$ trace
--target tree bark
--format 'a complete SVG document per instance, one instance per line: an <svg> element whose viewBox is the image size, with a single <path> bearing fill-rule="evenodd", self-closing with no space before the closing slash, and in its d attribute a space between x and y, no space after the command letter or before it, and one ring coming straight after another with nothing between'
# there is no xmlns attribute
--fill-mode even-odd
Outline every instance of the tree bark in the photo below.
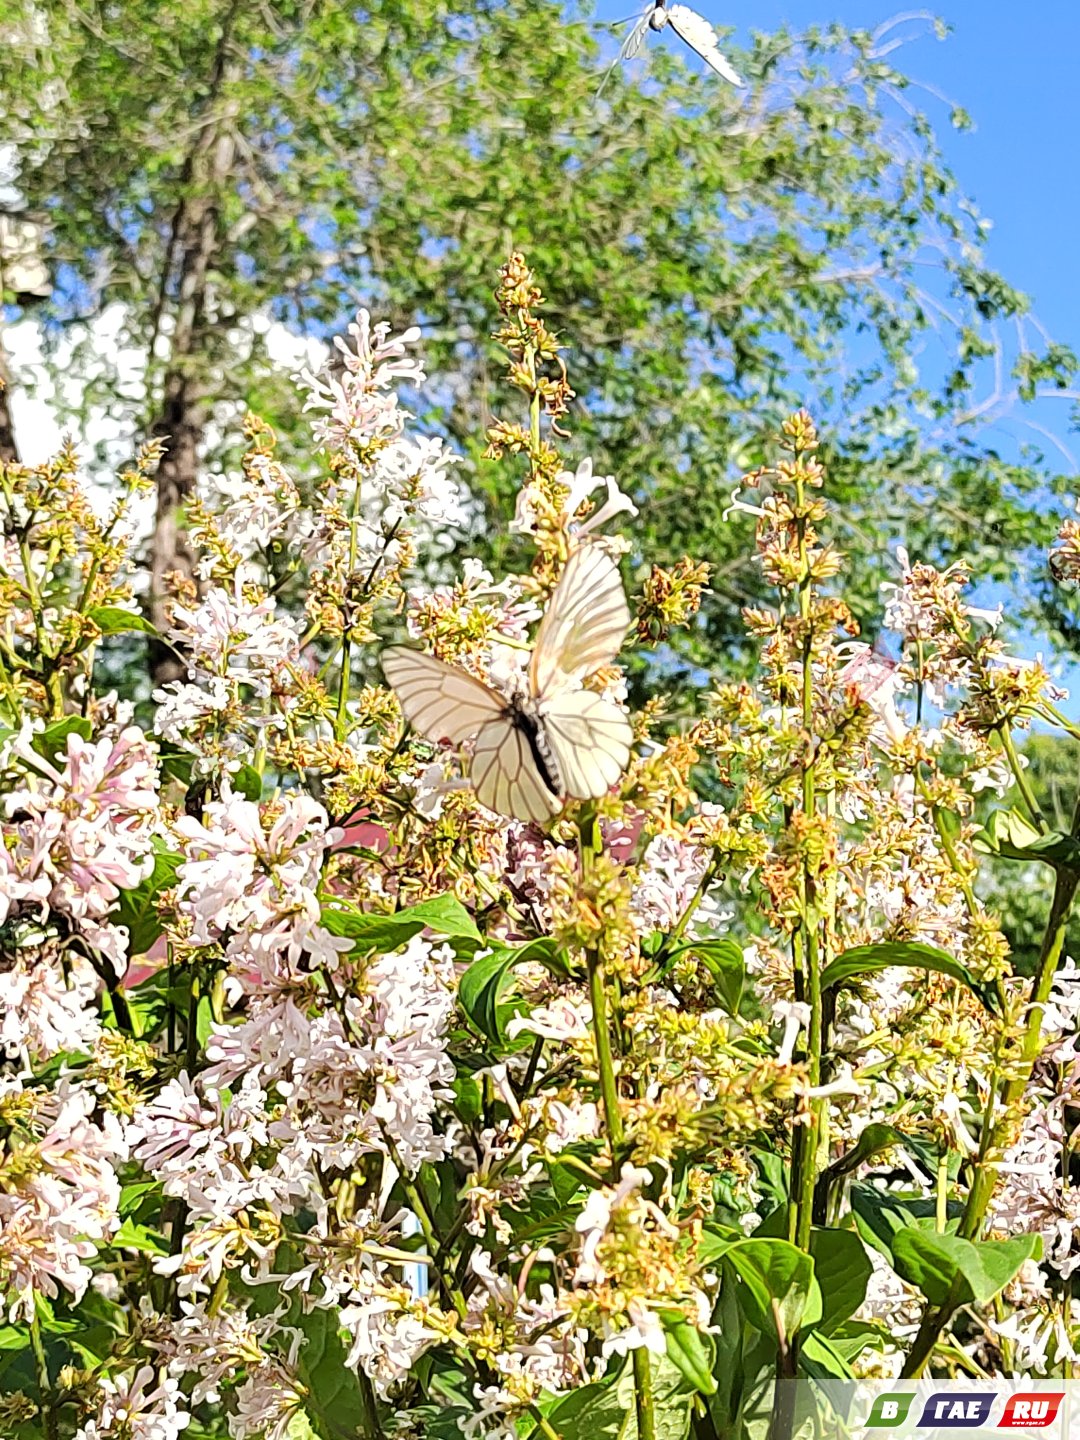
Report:
<svg viewBox="0 0 1080 1440"><path fill-rule="evenodd" d="M168 363L163 379L161 409L151 429L166 444L157 474L157 507L150 547L149 618L161 635L167 631L170 596L177 587L194 583L194 556L183 529L183 509L196 487L200 449L209 412L205 349L208 332L205 316L209 273L222 241L220 222L221 200L229 181L235 157L235 108L221 101L232 72L226 62L232 21L238 7L234 2L224 17L206 101L207 124L185 163L181 197L163 267L162 295L153 332L169 302L168 293L177 274L177 289ZM149 648L150 677L154 688L184 677L187 669L175 650L152 637Z"/></svg>

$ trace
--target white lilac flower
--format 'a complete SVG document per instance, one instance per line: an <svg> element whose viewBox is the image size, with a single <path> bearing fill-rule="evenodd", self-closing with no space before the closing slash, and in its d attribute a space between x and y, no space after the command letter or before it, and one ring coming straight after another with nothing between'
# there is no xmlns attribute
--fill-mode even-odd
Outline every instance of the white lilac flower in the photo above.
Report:
<svg viewBox="0 0 1080 1440"><path fill-rule="evenodd" d="M100 982L88 959L69 950L61 966L54 946L26 944L11 947L0 972L0 1052L12 1058L25 1054L44 1060L59 1054L88 1051L102 1030L97 1001ZM0 888L5 882L0 865Z"/></svg>
<svg viewBox="0 0 1080 1440"><path fill-rule="evenodd" d="M107 1376L98 1383L102 1395L97 1415L77 1431L74 1440L176 1440L190 1423L191 1415L177 1381L167 1378L159 1382L156 1370L145 1364L136 1373Z"/></svg>
<svg viewBox="0 0 1080 1440"><path fill-rule="evenodd" d="M658 836L650 841L640 864L632 901L632 910L640 932L645 935L657 929L668 931L676 925L689 904L704 874L708 857L706 850L669 836Z"/></svg>
<svg viewBox="0 0 1080 1440"><path fill-rule="evenodd" d="M44 922L51 913L64 917L122 974L126 964L127 935L108 921L121 891L136 887L153 866L152 836L158 813L156 754L139 729L130 726L115 737L89 742L76 733L69 734L62 764L48 761L31 748L29 731L19 736L10 749L27 766L23 782L5 797L9 823L3 827L7 844L0 847L0 923L15 915L35 915Z"/></svg>
<svg viewBox="0 0 1080 1440"><path fill-rule="evenodd" d="M281 797L280 812L268 829L264 829L259 805L229 792L206 806L206 824L184 815L175 822L187 856L177 873L180 910L192 919L195 943L209 944L227 931L245 931L275 925L283 915L304 917L313 922L319 919L320 905L316 894L324 851L335 837L323 806L305 794L289 793Z"/></svg>
<svg viewBox="0 0 1080 1440"><path fill-rule="evenodd" d="M128 1147L116 1117L106 1113L99 1124L90 1119L97 1106L95 1095L64 1080L51 1095L36 1098L41 1138L23 1152L22 1173L0 1192L0 1289L11 1314L26 1317L32 1310L35 1291L55 1299L63 1286L79 1301L93 1276L88 1262L96 1254L97 1246L119 1226L120 1185L113 1167L128 1159ZM5 1083L4 1095L22 1090L18 1080Z"/></svg>
<svg viewBox="0 0 1080 1440"><path fill-rule="evenodd" d="M217 533L235 555L246 559L267 548L273 540L299 545L311 524L310 516L305 514L296 484L279 463L267 454L257 454L246 462L244 474L212 475L199 485L200 500L213 515ZM202 578L210 578L215 557L209 552L199 563L197 571ZM198 544L199 530L193 526L192 539Z"/></svg>
<svg viewBox="0 0 1080 1440"><path fill-rule="evenodd" d="M296 618L278 613L274 598L264 596L253 602L245 597L238 586L232 594L221 586L210 587L196 607L175 606L168 637L187 653L193 678L225 677L251 685L254 693L265 697L275 667L286 662L296 662L299 654L300 627Z"/></svg>
<svg viewBox="0 0 1080 1440"><path fill-rule="evenodd" d="M617 1186L597 1188L591 1191L585 1205L575 1222L575 1230L581 1238L577 1267L574 1278L576 1285L600 1284L605 1278L606 1273L598 1257L598 1247L608 1231L613 1212L652 1180L648 1170L624 1162Z"/></svg>
<svg viewBox="0 0 1080 1440"><path fill-rule="evenodd" d="M419 327L410 327L399 336L391 337L389 324L381 322L372 327L368 310L361 309L347 330L352 346L339 336L334 339L342 369L330 364L317 375L306 369L300 371L296 379L306 391L305 409L320 412L313 426L314 439L326 449L363 449L374 441L391 439L401 431L406 418L391 387L400 382L420 385L426 377L419 361L406 355L406 348L420 340Z"/></svg>
<svg viewBox="0 0 1080 1440"><path fill-rule="evenodd" d="M352 1338L346 1362L351 1367L360 1366L373 1382L378 1395L385 1397L408 1375L423 1352L442 1338L441 1332L424 1323L422 1306L413 1305L406 1294L397 1299L385 1294L356 1295L340 1309L340 1323Z"/></svg>

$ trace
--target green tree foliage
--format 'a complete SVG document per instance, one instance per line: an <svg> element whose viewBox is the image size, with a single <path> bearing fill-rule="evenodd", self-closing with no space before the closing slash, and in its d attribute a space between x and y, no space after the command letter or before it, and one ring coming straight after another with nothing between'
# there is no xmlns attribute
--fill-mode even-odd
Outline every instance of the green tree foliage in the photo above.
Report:
<svg viewBox="0 0 1080 1440"><path fill-rule="evenodd" d="M646 78L619 71L596 103L602 49L586 16L532 0L374 0L367 5L176 0L12 0L11 43L0 50L1 139L15 142L28 209L48 216L48 250L58 283L50 308L60 326L119 302L130 341L155 355L147 393L125 394L107 357L96 356L85 404L109 400L132 424L171 436L160 481L153 584L185 561L180 515L212 428L230 435L243 405L274 418L285 410L255 317L280 319L301 333L323 335L360 302L397 323L421 322L432 373L454 377L428 419L463 446L481 511L468 547L506 565L508 479L480 460L477 438L502 398L489 340L489 278L513 244L525 248L546 282L554 326L575 317L574 369L582 388L569 419L577 448L638 492L642 554L668 563L687 550L713 562L713 588L698 628L678 641L685 664L706 666L738 644L737 610L759 593L743 515L724 519L736 475L762 462L765 439L793 406L809 402L836 441L829 457L864 616L901 527L913 552L940 560L964 553L986 580L1011 581L1048 534L1059 481L1036 453L1018 463L991 449L987 426L1009 406L1069 386L1074 357L1026 338L1027 301L984 266L982 223L944 166L929 123L894 60L899 31L756 35L748 53L731 52L750 85L736 93L662 45L650 47ZM212 413L209 395L235 402Z"/></svg>

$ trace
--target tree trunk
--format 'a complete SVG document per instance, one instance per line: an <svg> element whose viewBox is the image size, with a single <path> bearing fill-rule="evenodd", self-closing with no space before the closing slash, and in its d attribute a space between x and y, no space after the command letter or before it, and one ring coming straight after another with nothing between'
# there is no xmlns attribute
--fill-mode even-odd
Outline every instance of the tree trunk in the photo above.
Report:
<svg viewBox="0 0 1080 1440"><path fill-rule="evenodd" d="M220 102L233 72L226 62L232 22L238 7L234 2L224 16L205 106L206 112L221 111L215 120L209 119L185 163L180 199L164 264L158 320L166 308L174 274L178 274L174 321L168 362L163 381L161 408L152 433L166 443L158 470L156 518L150 545L150 587L148 617L162 636L167 632L170 595L177 589L194 584L194 555L183 531L183 509L195 490L200 450L209 411L205 349L208 332L205 317L208 276L222 240L219 223L222 197L229 182L235 156L235 107ZM152 637L149 648L150 677L154 688L184 677L187 669L175 650Z"/></svg>
<svg viewBox="0 0 1080 1440"><path fill-rule="evenodd" d="M152 432L167 443L157 473L157 503L155 525L151 540L149 618L161 635L168 629L168 601L174 589L194 580L194 556L182 529L182 510L194 491L198 474L199 451L207 418L206 384L202 354L205 339L204 316L208 272L218 244L218 193L232 163L233 145L229 137L221 137L214 146L212 162L200 182L202 193L183 203L176 229L180 263L179 295L169 361L163 384L162 408ZM154 687L182 678L186 671L182 659L160 640L151 640L149 660Z"/></svg>

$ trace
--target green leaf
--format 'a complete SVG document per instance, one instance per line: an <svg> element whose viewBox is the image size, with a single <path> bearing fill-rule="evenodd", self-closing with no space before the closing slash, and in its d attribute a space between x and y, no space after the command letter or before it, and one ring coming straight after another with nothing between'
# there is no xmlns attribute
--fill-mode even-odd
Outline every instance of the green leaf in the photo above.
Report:
<svg viewBox="0 0 1080 1440"><path fill-rule="evenodd" d="M863 1239L887 1258L891 1258L893 1237L905 1228L934 1229L936 1224L936 1205L934 1200L913 1193L884 1191L866 1182L851 1186L849 1200L857 1228ZM962 1210L958 1202L949 1202L948 1224L955 1228Z"/></svg>
<svg viewBox="0 0 1080 1440"><path fill-rule="evenodd" d="M458 999L462 1010L477 1028L489 1039L498 1044L505 1041L503 1026L505 1009L500 1002L511 981L514 967L527 962L543 964L556 975L565 976L567 969L550 941L544 938L516 948L498 948L472 962L459 980Z"/></svg>
<svg viewBox="0 0 1080 1440"><path fill-rule="evenodd" d="M852 1230L814 1228L811 1233L810 1251L814 1264L814 1274L822 1296L822 1316L815 1326L815 1334L821 1337L829 1335L858 1309L865 1297L873 1266L858 1235Z"/></svg>
<svg viewBox="0 0 1080 1440"><path fill-rule="evenodd" d="M768 1150L758 1147L750 1147L749 1153L759 1171L759 1187L763 1193L771 1202L772 1207L786 1204L789 1199L789 1169L783 1157L774 1150Z"/></svg>
<svg viewBox="0 0 1080 1440"><path fill-rule="evenodd" d="M1040 1235L1022 1235L1009 1240L972 1242L954 1235L942 1234L920 1228L909 1228L897 1232L892 1241L893 1264L899 1275L917 1288L934 1305L975 1303L986 1304L1006 1285L1026 1260L1042 1258L1042 1241Z"/></svg>
<svg viewBox="0 0 1080 1440"><path fill-rule="evenodd" d="M847 1360L825 1335L816 1329L805 1333L799 1348L799 1368L813 1380L853 1379L853 1373Z"/></svg>
<svg viewBox="0 0 1080 1440"><path fill-rule="evenodd" d="M235 771L229 772L229 780L233 791L240 794L246 799L253 802L257 802L261 799L263 787L263 780L258 770L252 766L244 764Z"/></svg>
<svg viewBox="0 0 1080 1440"><path fill-rule="evenodd" d="M42 731L34 735L31 743L34 750L44 758L53 761L61 754L66 755L68 735L75 734L88 742L92 737L92 727L90 721L83 716L69 715L49 725Z"/></svg>
<svg viewBox="0 0 1080 1440"><path fill-rule="evenodd" d="M482 939L471 916L454 896L446 894L393 913L384 914L365 912L337 898L325 899L320 921L330 933L352 939L356 949L389 953L404 946L415 935L427 928L443 936L477 942Z"/></svg>
<svg viewBox="0 0 1080 1440"><path fill-rule="evenodd" d="M788 1241L779 1239L757 1239L752 1237L732 1245L725 1253L722 1261L736 1273L740 1281L739 1298L749 1322L768 1336L778 1334L778 1322L782 1325L785 1338L789 1341L804 1324L810 1325L822 1317L822 1297L815 1278L813 1259Z"/></svg>
<svg viewBox="0 0 1080 1440"><path fill-rule="evenodd" d="M347 1351L341 1339L337 1308L292 1314L289 1321L305 1334L305 1343L299 1352L298 1371L307 1392L305 1408L312 1427L321 1440L340 1440L341 1436L365 1434L364 1411L357 1375L345 1365Z"/></svg>
<svg viewBox="0 0 1080 1440"><path fill-rule="evenodd" d="M996 1007L992 992L974 977L966 967L940 948L921 942L884 942L878 944L855 947L844 952L825 968L821 976L821 987L826 989L840 985L853 977L872 974L893 966L924 969L946 974L964 984L991 1010Z"/></svg>
<svg viewBox="0 0 1080 1440"><path fill-rule="evenodd" d="M138 1223L129 1217L123 1221L119 1229L112 1238L111 1243L114 1247L158 1255L168 1254L168 1247L165 1237L146 1226Z"/></svg>
<svg viewBox="0 0 1080 1440"><path fill-rule="evenodd" d="M160 1182L156 1180L146 1180L133 1182L122 1187L118 1209L118 1213L123 1217L134 1214L138 1210L149 1195L160 1194Z"/></svg>
<svg viewBox="0 0 1080 1440"><path fill-rule="evenodd" d="M667 1357L688 1384L701 1394L708 1396L717 1393L717 1383L713 1373L715 1362L715 1345L711 1335L706 1334L688 1321L683 1313L678 1311L660 1311L660 1317L664 1330Z"/></svg>
<svg viewBox="0 0 1080 1440"><path fill-rule="evenodd" d="M547 1419L553 1430L564 1440L622 1440L622 1428L628 1413L627 1406L614 1383L601 1381L581 1386L562 1398L548 1414ZM533 1436L539 1437L539 1431L534 1431Z"/></svg>
<svg viewBox="0 0 1080 1440"><path fill-rule="evenodd" d="M703 1226L701 1238L698 1245L697 1256L700 1263L704 1265L711 1265L721 1259L733 1245L739 1243L746 1238L743 1231L720 1225L715 1222L709 1222Z"/></svg>
<svg viewBox="0 0 1080 1440"><path fill-rule="evenodd" d="M876 1323L848 1320L834 1331L828 1338L830 1348L849 1363L860 1355L865 1349L872 1348L883 1353L893 1345L894 1337L886 1328Z"/></svg>
<svg viewBox="0 0 1080 1440"><path fill-rule="evenodd" d="M121 892L112 920L129 932L129 953L131 957L146 954L163 932L156 905L158 894L175 883L178 866L182 863L183 857L159 847L155 854L153 868L149 876L133 889Z"/></svg>
<svg viewBox="0 0 1080 1440"><path fill-rule="evenodd" d="M745 980L745 964L742 947L732 939L720 939L695 941L682 944L672 951L670 959L689 953L699 958L712 978L717 995L727 1013L737 1018Z"/></svg>
<svg viewBox="0 0 1080 1440"><path fill-rule="evenodd" d="M405 914L413 921L419 921L424 926L441 935L452 938L462 938L480 942L483 938L472 917L458 899L449 892L417 904L398 914Z"/></svg>
<svg viewBox="0 0 1080 1440"><path fill-rule="evenodd" d="M106 606L92 607L87 613L103 634L111 634L127 632L136 632L157 635L158 631L152 624L139 614L118 606Z"/></svg>
<svg viewBox="0 0 1080 1440"><path fill-rule="evenodd" d="M682 1372L665 1357L649 1354L654 1403L656 1440L683 1440L689 1431L692 1396L687 1390ZM619 1396L625 1411L624 1425L620 1433L620 1440L637 1440L639 1435L634 1397L633 1365L628 1363L618 1381Z"/></svg>
<svg viewBox="0 0 1080 1440"><path fill-rule="evenodd" d="M1040 861L1052 866L1063 865L1080 869L1080 841L1067 833L1056 831L1044 833L1035 828L1022 813L1015 809L1007 810L999 809L992 813L984 830L975 840L975 847L984 853L1024 861Z"/></svg>
<svg viewBox="0 0 1080 1440"><path fill-rule="evenodd" d="M855 1170L886 1150L907 1145L908 1137L894 1126L874 1121L862 1130L855 1145L828 1168L828 1174L836 1179Z"/></svg>
<svg viewBox="0 0 1080 1440"><path fill-rule="evenodd" d="M481 1085L472 1075L466 1074L458 1077L454 1082L452 1088L454 1092L454 1111L458 1118L467 1126L476 1122L481 1117L483 1093Z"/></svg>

